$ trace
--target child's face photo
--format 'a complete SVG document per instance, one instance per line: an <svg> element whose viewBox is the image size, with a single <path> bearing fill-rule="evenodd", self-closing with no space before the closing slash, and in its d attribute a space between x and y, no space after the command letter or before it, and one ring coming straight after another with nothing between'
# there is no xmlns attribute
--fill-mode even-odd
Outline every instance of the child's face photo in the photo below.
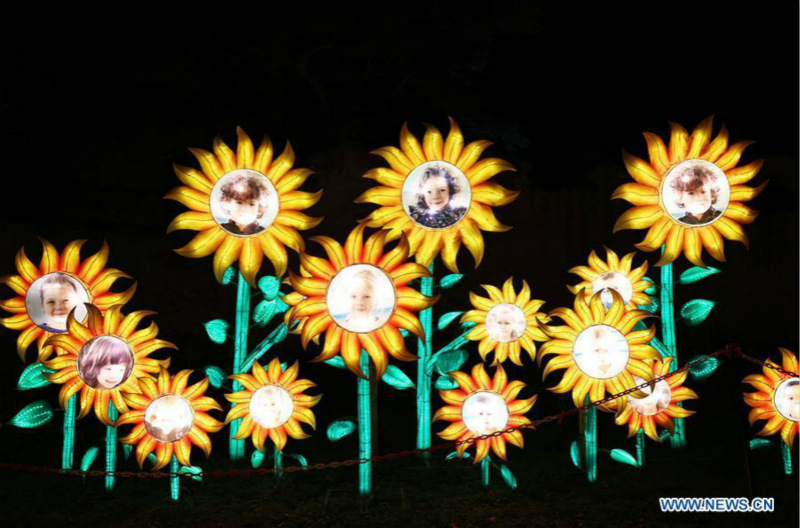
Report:
<svg viewBox="0 0 800 528"><path fill-rule="evenodd" d="M661 190L663 206L672 218L683 224L693 226L710 224L720 216L728 206L730 199L730 184L724 171L715 164L705 160L697 159L691 159L679 163L670 169L664 179Z"/></svg>
<svg viewBox="0 0 800 528"><path fill-rule="evenodd" d="M27 314L37 326L54 333L66 332L67 317L74 308L75 318L78 322L84 322L87 312L84 304L90 301L88 292L77 280L64 273L54 272L45 275L37 279L31 286L26 295L26 306Z"/></svg>
<svg viewBox="0 0 800 528"><path fill-rule="evenodd" d="M337 325L350 332L365 333L378 329L386 323L393 313L396 300L396 296L393 282L385 272L374 266L366 264L357 264L342 268L332 280L327 290L326 303L330 314Z"/></svg>
<svg viewBox="0 0 800 528"><path fill-rule="evenodd" d="M618 272L609 272L601 275L592 282L592 295L601 292L601 299L605 308L608 309L613 305L613 296L609 290L612 289L618 292L626 305L630 302L633 294L633 289L631 284L627 277L623 274Z"/></svg>
<svg viewBox="0 0 800 528"><path fill-rule="evenodd" d="M222 202L223 209L228 215L229 219L242 229L256 221L262 211L258 201L252 198L239 195Z"/></svg>
<svg viewBox="0 0 800 528"><path fill-rule="evenodd" d="M443 161L424 162L415 167L405 179L401 195L403 207L406 213L416 224L429 229L448 229L465 217L471 204L471 189L469 181L462 171L454 165Z"/></svg>
<svg viewBox="0 0 800 528"><path fill-rule="evenodd" d="M430 212L437 212L444 208L448 204L450 197L448 181L443 177L431 177L421 185L421 194Z"/></svg>
<svg viewBox="0 0 800 528"><path fill-rule="evenodd" d="M526 327L526 322L523 310L514 304L502 303L491 308L487 314L486 325L487 332L491 338L500 343L508 343L518 340L524 332Z"/></svg>
<svg viewBox="0 0 800 528"><path fill-rule="evenodd" d="M250 414L255 422L265 428L272 429L281 426L289 420L293 411L293 400L287 391L275 385L267 385L257 390L253 395L250 402Z"/></svg>
<svg viewBox="0 0 800 528"><path fill-rule="evenodd" d="M691 189L679 193L678 199L682 202L687 213L700 217L712 207L712 195L711 190L708 184L702 183Z"/></svg>
<svg viewBox="0 0 800 528"><path fill-rule="evenodd" d="M789 420L797 422L800 421L800 378L789 378L781 383L776 390L774 398L776 407L781 415Z"/></svg>
<svg viewBox="0 0 800 528"><path fill-rule="evenodd" d="M574 344L573 353L578 368L586 375L595 379L609 379L621 373L626 367L629 357L629 348L626 339L619 331L612 327L604 325L595 325L584 330L579 334Z"/></svg>
<svg viewBox="0 0 800 528"><path fill-rule="evenodd" d="M468 397L464 403L462 414L465 424L469 430L477 435L491 434L496 431L505 429L508 422L509 412L506 403L498 394L488 391L480 391Z"/></svg>
<svg viewBox="0 0 800 528"><path fill-rule="evenodd" d="M239 236L253 236L261 233L271 225L278 214L279 204L277 191L271 181L264 175L257 171L250 169L236 169L226 174L216 182L210 196L211 213L217 223L227 232Z"/></svg>
<svg viewBox="0 0 800 528"><path fill-rule="evenodd" d="M193 412L190 405L183 397L175 395L166 395L160 397L151 403L145 411L145 426L148 432L157 440L164 442L172 442L181 438L187 434L193 425Z"/></svg>
<svg viewBox="0 0 800 528"><path fill-rule="evenodd" d="M119 337L105 335L94 338L84 345L78 354L77 366L80 377L89 387L98 390L110 390L118 387L128 379L133 371L134 355L129 345Z"/></svg>
<svg viewBox="0 0 800 528"><path fill-rule="evenodd" d="M101 368L97 376L97 383L101 389L112 389L114 388L124 381L127 368L125 364L109 364L102 367Z"/></svg>
<svg viewBox="0 0 800 528"><path fill-rule="evenodd" d="M650 385L640 390L648 396L641 398L635 398L629 395L628 400L633 409L638 413L645 416L653 416L660 413L668 407L671 401L671 391L669 385L665 379L657 382L654 386ZM644 379L634 376L634 380L637 386L646 383Z"/></svg>

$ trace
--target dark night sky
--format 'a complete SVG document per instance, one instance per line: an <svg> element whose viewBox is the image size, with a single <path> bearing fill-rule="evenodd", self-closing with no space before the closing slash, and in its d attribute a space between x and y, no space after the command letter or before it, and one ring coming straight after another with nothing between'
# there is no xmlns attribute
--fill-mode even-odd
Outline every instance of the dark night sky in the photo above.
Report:
<svg viewBox="0 0 800 528"><path fill-rule="evenodd" d="M483 283L500 284L510 275L527 281L548 310L572 301L564 285L576 280L566 272L604 245L626 254L645 232L611 233L614 221L630 204L609 200L613 190L627 179L620 151L647 156L642 130L668 137L670 120L691 128L712 113L729 127L732 141L754 139L743 160L767 159L757 182L771 181L763 194L750 204L762 214L748 229L752 248L726 241L727 263L716 264L724 273L677 291L677 303L698 297L720 301L707 322L697 328L678 326L679 344L689 357L737 341L753 356L775 355L777 345L798 350L798 94L796 11L765 4L734 10L728 4L662 3L657 8L571 5L562 7L515 2L473 10L428 6L424 13L336 12L214 18L214 27L185 20L142 20L129 26L41 25L34 40L2 35L4 57L0 88L0 121L5 197L0 217L0 274L14 273L14 255L22 245L38 262L40 235L60 248L75 238L87 238L86 255L106 239L111 247L110 265L131 274L140 284L130 309L155 309L162 337L179 345L173 366L199 369L210 363L229 367L231 350L208 342L200 323L218 317L232 319L235 292L214 282L210 258L190 261L172 252L191 238L189 231L166 235L166 224L184 208L161 197L178 183L170 164L194 164L187 147L209 148L218 133L235 145L235 127L240 124L254 139L267 132L278 147L291 139L299 165L316 171L307 188L324 188L323 200L309 212L327 219L310 233L343 238L372 207L351 202L373 183L360 175L383 162L368 151L395 142L404 120L420 135L428 121L446 132L448 115L456 119L469 140L491 138L490 155L506 158L519 169L495 180L522 193L517 201L495 212L513 231L486 235L486 257L477 271L465 250L459 263L467 278L443 298L435 313L468 309L468 293ZM325 450L324 424L355 412L355 381L349 373L303 362L302 373L318 381L326 396L319 408L320 434L311 443ZM381 420L381 450L404 449L413 445L413 394L382 391ZM1 331L0 419L7 420L21 405L40 397L56 398L53 386L34 395L12 390L23 367L14 351L16 332ZM691 426L702 436L727 427L740 416L729 387L718 397L704 384L700 411L725 407L727 413L708 413ZM567 403L544 390L538 367L509 367L511 377L526 379L541 398L534 413L541 417ZM0 431L0 443L19 449L22 441L53 442L59 432L55 423L41 432ZM301 352L298 338L291 336L277 351L283 359L310 359L313 351ZM552 439L561 451L573 429ZM737 373L715 379L734 384ZM225 446L219 437L216 456L224 456ZM299 259L292 253L289 266L296 270ZM440 347L451 336L436 336Z"/></svg>

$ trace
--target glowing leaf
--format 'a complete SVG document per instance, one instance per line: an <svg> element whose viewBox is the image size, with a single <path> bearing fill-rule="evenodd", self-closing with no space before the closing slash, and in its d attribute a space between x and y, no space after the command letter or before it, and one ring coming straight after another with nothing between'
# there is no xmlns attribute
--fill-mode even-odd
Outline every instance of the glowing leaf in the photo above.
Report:
<svg viewBox="0 0 800 528"><path fill-rule="evenodd" d="M231 283L233 279L236 275L236 271L231 265L224 273L222 283L223 285L227 285Z"/></svg>
<svg viewBox="0 0 800 528"><path fill-rule="evenodd" d="M691 360L689 368L690 374L694 380L699 381L705 380L715 372L721 362L715 357L709 357L704 355L702 356L697 356Z"/></svg>
<svg viewBox="0 0 800 528"><path fill-rule="evenodd" d="M276 277L272 276L265 276L260 279L257 284L259 288L264 294L264 298L268 301L272 301L276 299L279 294L280 282Z"/></svg>
<svg viewBox="0 0 800 528"><path fill-rule="evenodd" d="M503 479L506 483L511 489L517 489L517 482L515 477L507 465L503 464L500 468L501 475Z"/></svg>
<svg viewBox="0 0 800 528"><path fill-rule="evenodd" d="M464 276L463 274L448 274L440 279L438 286L443 289L448 289L452 287L458 283Z"/></svg>
<svg viewBox="0 0 800 528"><path fill-rule="evenodd" d="M296 454L286 453L288 456L293 458L297 460L301 467L306 468L308 467L308 463L306 458L302 455L300 454Z"/></svg>
<svg viewBox="0 0 800 528"><path fill-rule="evenodd" d="M353 433L356 429L356 424L351 420L340 420L332 422L328 427L327 436L331 442L335 442Z"/></svg>
<svg viewBox="0 0 800 528"><path fill-rule="evenodd" d="M262 464L265 457L264 453L256 449L252 454L251 459L251 464L253 468L259 468Z"/></svg>
<svg viewBox="0 0 800 528"><path fill-rule="evenodd" d="M408 336L409 335L409 331L403 328L399 328L399 330L401 334L404 338Z"/></svg>
<svg viewBox="0 0 800 528"><path fill-rule="evenodd" d="M694 326L698 325L706 319L717 303L713 301L701 299L697 299L688 302L681 308L680 312L681 318L685 321L687 325Z"/></svg>
<svg viewBox="0 0 800 528"><path fill-rule="evenodd" d="M653 281L653 280L648 277L643 277L643 280L652 284L646 289L643 291L648 295L654 295L657 293L657 289Z"/></svg>
<svg viewBox="0 0 800 528"><path fill-rule="evenodd" d="M570 451L570 455L573 463L578 469L582 469L581 459L579 446L577 441L573 441L571 445Z"/></svg>
<svg viewBox="0 0 800 528"><path fill-rule="evenodd" d="M626 464L636 467L639 467L639 463L637 461L635 457L626 451L621 449L612 449L610 453L611 458L615 461Z"/></svg>
<svg viewBox="0 0 800 528"><path fill-rule="evenodd" d="M670 436L670 435L669 431L665 429L660 433L659 437L662 442L667 440Z"/></svg>
<svg viewBox="0 0 800 528"><path fill-rule="evenodd" d="M93 446L88 449L82 458L81 462L80 467L82 471L88 471L91 466L96 459L99 451L98 447Z"/></svg>
<svg viewBox="0 0 800 528"><path fill-rule="evenodd" d="M469 357L469 354L464 350L458 349L460 350L449 350L436 355L432 360L435 360L434 366L437 372L441 375L447 375L451 372L459 370Z"/></svg>
<svg viewBox="0 0 800 528"><path fill-rule="evenodd" d="M639 309L652 313L656 313L657 312L659 308L659 304L655 297L651 297L651 304L638 306Z"/></svg>
<svg viewBox="0 0 800 528"><path fill-rule="evenodd" d="M53 373L54 371L45 367L41 362L37 362L26 367L20 377L17 386L17 390L26 390L44 387L51 382L43 375L46 373Z"/></svg>
<svg viewBox="0 0 800 528"><path fill-rule="evenodd" d="M694 267L690 268L683 272L680 276L679 282L684 285L693 283L715 274L720 273L720 270L709 266L708 268Z"/></svg>
<svg viewBox="0 0 800 528"><path fill-rule="evenodd" d="M762 438L750 439L749 446L751 450L763 449L771 446L772 443L770 439Z"/></svg>
<svg viewBox="0 0 800 528"><path fill-rule="evenodd" d="M271 301L264 300L259 303L256 306L253 313L253 321L262 327L266 326L274 316L276 313L278 304L275 300Z"/></svg>
<svg viewBox="0 0 800 528"><path fill-rule="evenodd" d="M44 400L40 400L29 404L22 409L17 415L7 422L7 425L11 425L22 428L33 428L38 427L50 421L53 417L53 412L48 402Z"/></svg>
<svg viewBox="0 0 800 528"><path fill-rule="evenodd" d="M453 378L448 375L445 375L438 378L435 383L435 388L438 390L452 390L458 388L458 384Z"/></svg>
<svg viewBox="0 0 800 528"><path fill-rule="evenodd" d="M133 449L132 445L123 444L123 449L124 459L128 459Z"/></svg>
<svg viewBox="0 0 800 528"><path fill-rule="evenodd" d="M192 475L191 479L202 482L202 470L200 467L192 466L183 466L178 470L178 474L185 474Z"/></svg>
<svg viewBox="0 0 800 528"><path fill-rule="evenodd" d="M325 363L326 363L337 368L344 369L346 369L346 365L342 357L340 356L334 356L334 357L330 359L325 361Z"/></svg>
<svg viewBox="0 0 800 528"><path fill-rule="evenodd" d="M215 366L205 366L205 372L208 378L211 385L216 388L221 388L226 381L227 375L224 370L219 367Z"/></svg>
<svg viewBox="0 0 800 528"><path fill-rule="evenodd" d="M204 323L205 329L211 341L217 344L221 344L225 343L227 336L228 323L225 320L217 319Z"/></svg>
<svg viewBox="0 0 800 528"><path fill-rule="evenodd" d="M155 455L151 453L146 457L146 461L150 463L150 464L154 466L156 464L157 460L156 456Z"/></svg>
<svg viewBox="0 0 800 528"><path fill-rule="evenodd" d="M464 313L462 312L450 312L442 315L439 319L437 325L437 330L442 330L448 326L451 322Z"/></svg>
<svg viewBox="0 0 800 528"><path fill-rule="evenodd" d="M400 369L394 365L389 365L384 375L381 379L389 385L398 390L403 390L416 387L415 386L411 379Z"/></svg>

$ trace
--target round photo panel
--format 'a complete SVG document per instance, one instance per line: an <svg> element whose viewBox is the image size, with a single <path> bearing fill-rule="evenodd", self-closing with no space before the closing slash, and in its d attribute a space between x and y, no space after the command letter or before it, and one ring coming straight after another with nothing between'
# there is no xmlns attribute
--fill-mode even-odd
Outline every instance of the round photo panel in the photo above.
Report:
<svg viewBox="0 0 800 528"><path fill-rule="evenodd" d="M501 303L493 307L488 311L486 319L486 330L490 337L496 341L502 343L508 343L516 341L521 337L525 331L527 323L524 313L520 307L514 304L506 303Z"/></svg>
<svg viewBox="0 0 800 528"><path fill-rule="evenodd" d="M81 323L87 318L87 310L84 303L90 303L90 296L85 287L75 278L68 274L59 272L52 272L38 278L28 290L25 298L27 314L30 318L39 328L54 333L64 333L67 329L67 318L70 312L75 308L75 319Z"/></svg>
<svg viewBox="0 0 800 528"><path fill-rule="evenodd" d="M128 380L132 372L135 359L130 346L123 340L117 337L105 335L94 338L86 343L80 350L77 361L77 367L79 375L86 385L97 390L110 390L116 388Z"/></svg>
<svg viewBox="0 0 800 528"><path fill-rule="evenodd" d="M678 222L688 227L709 225L718 219L729 205L731 192L730 184L724 171L715 164L705 160L695 159L690 159L677 164L669 170L664 179L661 190L661 196L664 208L671 217Z"/></svg>
<svg viewBox="0 0 800 528"><path fill-rule="evenodd" d="M629 359L629 347L626 339L617 329L606 325L594 325L582 331L575 340L573 351L575 361L579 369L588 376L595 379L609 379L621 373L625 368Z"/></svg>
<svg viewBox="0 0 800 528"><path fill-rule="evenodd" d="M408 216L419 226L429 229L449 229L462 220L468 212L471 202L471 189L468 179L461 170L454 165L443 161L430 161L415 167L406 178L402 190L402 205Z"/></svg>
<svg viewBox="0 0 800 528"><path fill-rule="evenodd" d="M503 430L507 427L509 415L509 411L505 401L501 396L496 393L489 391L479 391L469 396L464 402L462 412L462 417L466 426L469 430L477 435L491 434L497 431Z"/></svg>
<svg viewBox="0 0 800 528"><path fill-rule="evenodd" d="M601 300L607 311L613 305L613 296L609 290L612 289L618 292L622 298L625 305L630 303L633 293L633 288L631 282L623 273L615 272L606 272L597 277L592 283L592 295L601 292Z"/></svg>
<svg viewBox="0 0 800 528"><path fill-rule="evenodd" d="M632 408L638 413L645 416L653 416L667 409L671 401L671 390L667 381L662 379L653 385L649 385L641 389L648 396L641 398L636 398L630 395L628 396L628 400ZM645 383L645 380L635 375L634 380L637 386Z"/></svg>
<svg viewBox="0 0 800 528"><path fill-rule="evenodd" d="M774 404L779 413L785 418L791 421L796 422L800 421L800 378L796 377L786 379L779 384L774 394Z"/></svg>
<svg viewBox="0 0 800 528"><path fill-rule="evenodd" d="M147 430L156 440L167 443L177 441L186 435L191 429L193 425L194 413L190 404L184 397L174 394L168 394L160 397L151 402L146 409L144 422Z"/></svg>
<svg viewBox="0 0 800 528"><path fill-rule="evenodd" d="M395 307L396 295L392 280L382 269L366 264L357 264L346 267L339 271L329 284L326 297L327 307L336 324L348 331L358 333L366 333L376 330L384 325L392 315Z"/></svg>
<svg viewBox="0 0 800 528"><path fill-rule="evenodd" d="M284 389L276 385L266 385L255 391L251 398L249 406L249 411L252 418L257 424L267 429L274 429L286 423L290 418L293 412L294 408L293 400L290 394Z"/></svg>
<svg viewBox="0 0 800 528"><path fill-rule="evenodd" d="M258 235L271 226L279 211L279 199L277 191L271 181L264 175L256 170L248 169L236 169L226 174L216 182L210 196L210 203L212 216L222 229L233 235L246 237Z"/></svg>

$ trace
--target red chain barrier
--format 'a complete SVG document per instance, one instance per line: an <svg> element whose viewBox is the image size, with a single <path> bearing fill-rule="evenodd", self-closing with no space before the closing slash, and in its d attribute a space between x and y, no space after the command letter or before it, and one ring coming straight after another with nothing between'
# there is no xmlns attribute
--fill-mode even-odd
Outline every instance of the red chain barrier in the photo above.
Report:
<svg viewBox="0 0 800 528"><path fill-rule="evenodd" d="M112 476L124 478L152 478L161 479L176 476L186 478L222 478L248 476L263 476L278 472L285 473L303 472L352 466L364 463L408 458L427 452L433 452L466 444L472 444L478 440L483 440L524 429L535 429L540 425L556 421L560 424L564 418L604 404L620 398L669 378L716 357L740 358L791 376L798 376L798 374L784 369L777 365L756 359L743 353L737 344L733 344L706 356L689 362L674 371L619 393L608 396L604 399L539 419L534 420L530 423L459 441L449 441L434 445L424 449L415 449L361 459L353 459L314 464L305 467L299 466L290 466L279 469L265 468L201 471L195 474L184 473L133 471L69 470L47 467L0 463L0 469L36 473L58 474L85 477L99 477Z"/></svg>

